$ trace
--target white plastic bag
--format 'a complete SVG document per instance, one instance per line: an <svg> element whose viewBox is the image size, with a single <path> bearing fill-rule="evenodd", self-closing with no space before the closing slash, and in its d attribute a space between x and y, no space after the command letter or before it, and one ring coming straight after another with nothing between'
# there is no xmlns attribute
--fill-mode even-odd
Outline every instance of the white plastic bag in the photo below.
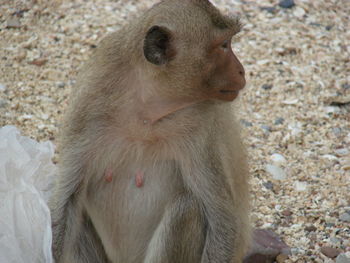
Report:
<svg viewBox="0 0 350 263"><path fill-rule="evenodd" d="M54 147L51 142L39 143L27 137L21 136L18 130L13 126L0 127L0 263L52 263L51 245L52 239L50 211L46 203L49 197L56 168L51 159L54 153Z"/></svg>

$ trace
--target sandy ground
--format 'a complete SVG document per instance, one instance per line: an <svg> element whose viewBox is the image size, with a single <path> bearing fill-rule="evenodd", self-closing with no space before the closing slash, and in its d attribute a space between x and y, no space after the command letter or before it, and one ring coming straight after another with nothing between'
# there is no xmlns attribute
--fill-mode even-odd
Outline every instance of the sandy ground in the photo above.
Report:
<svg viewBox="0 0 350 263"><path fill-rule="evenodd" d="M240 13L245 26L243 32L234 40L233 47L246 69L248 85L240 97L240 116L250 157L252 180L253 210L252 219L254 225L263 228L272 228L292 247L292 255L284 262L335 262L321 252L322 247L329 246L343 252L350 251L350 224L345 216L350 215L350 44L350 2L346 0L326 0L322 1L304 0L295 1L297 5L290 9L279 8L276 1L217 0L213 2L226 13L235 12ZM139 11L151 5L155 1L106 1L98 0L90 1L0 0L0 126L11 124L17 126L24 134L39 140L55 140L59 127L59 121L67 103L67 99L79 68L98 44L99 40L109 32L116 30ZM261 7L277 7L268 11Z"/></svg>

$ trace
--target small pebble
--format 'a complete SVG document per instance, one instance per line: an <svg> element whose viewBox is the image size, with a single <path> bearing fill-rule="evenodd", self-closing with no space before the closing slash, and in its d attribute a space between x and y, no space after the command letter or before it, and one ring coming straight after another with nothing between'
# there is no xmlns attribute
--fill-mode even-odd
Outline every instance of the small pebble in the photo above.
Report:
<svg viewBox="0 0 350 263"><path fill-rule="evenodd" d="M15 17L10 17L12 18L7 19L6 23L6 27L9 28L20 28L21 26L21 24L19 18Z"/></svg>
<svg viewBox="0 0 350 263"><path fill-rule="evenodd" d="M269 84L264 84L260 87L265 90L269 90L272 89L273 85Z"/></svg>
<svg viewBox="0 0 350 263"><path fill-rule="evenodd" d="M339 218L341 221L346 222L350 222L350 214L348 213L344 213L340 215Z"/></svg>
<svg viewBox="0 0 350 263"><path fill-rule="evenodd" d="M273 131L272 130L270 126L266 125L261 125L261 127L264 131L269 132Z"/></svg>
<svg viewBox="0 0 350 263"><path fill-rule="evenodd" d="M283 8L293 8L291 7L295 6L294 0L282 0L279 2L279 6Z"/></svg>
<svg viewBox="0 0 350 263"><path fill-rule="evenodd" d="M6 86L2 84L0 84L0 91L2 92L6 91Z"/></svg>
<svg viewBox="0 0 350 263"><path fill-rule="evenodd" d="M265 6L264 7L260 7L260 9L267 12L272 14L276 13L277 9L275 7Z"/></svg>
<svg viewBox="0 0 350 263"><path fill-rule="evenodd" d="M349 83L345 83L340 86L344 89L350 89L350 84Z"/></svg>
<svg viewBox="0 0 350 263"><path fill-rule="evenodd" d="M335 226L335 223L333 223L327 222L325 225L326 227L331 228Z"/></svg>
<svg viewBox="0 0 350 263"><path fill-rule="evenodd" d="M241 118L240 123L246 127L251 127L254 125L252 123L244 119L242 119Z"/></svg>
<svg viewBox="0 0 350 263"><path fill-rule="evenodd" d="M308 185L306 182L296 181L294 184L296 191L301 192L306 190Z"/></svg>
<svg viewBox="0 0 350 263"><path fill-rule="evenodd" d="M7 101L0 98L0 108L5 108L3 107L7 106Z"/></svg>
<svg viewBox="0 0 350 263"><path fill-rule="evenodd" d="M271 181L268 181L263 183L264 187L270 190L272 190L274 185L273 184Z"/></svg>
<svg viewBox="0 0 350 263"><path fill-rule="evenodd" d="M271 174L273 179L278 180L284 180L288 177L287 176L283 169L277 166L269 164L268 163L265 167L265 170L270 174Z"/></svg>
<svg viewBox="0 0 350 263"><path fill-rule="evenodd" d="M284 123L285 119L281 117L277 118L274 122L275 125L279 125Z"/></svg>
<svg viewBox="0 0 350 263"><path fill-rule="evenodd" d="M346 156L350 153L348 149L344 148L339 148L341 149L336 149L335 151L336 155L341 156Z"/></svg>
<svg viewBox="0 0 350 263"><path fill-rule="evenodd" d="M275 153L271 155L270 158L274 164L278 165L286 163L286 159L280 154Z"/></svg>
<svg viewBox="0 0 350 263"><path fill-rule="evenodd" d="M302 18L305 14L306 13L304 9L301 7L296 7L296 8L293 13L293 15L299 18Z"/></svg>
<svg viewBox="0 0 350 263"><path fill-rule="evenodd" d="M331 258L335 258L340 254L340 250L329 246L323 246L321 249L322 254L323 254L328 257Z"/></svg>
<svg viewBox="0 0 350 263"><path fill-rule="evenodd" d="M338 127L334 127L333 129L332 127L332 133L333 131L334 135L338 136L342 133L342 129Z"/></svg>
<svg viewBox="0 0 350 263"><path fill-rule="evenodd" d="M331 237L330 240L332 244L336 245L340 245L341 243L341 239L340 239L336 237Z"/></svg>
<svg viewBox="0 0 350 263"><path fill-rule="evenodd" d="M304 230L308 232L313 232L317 230L317 228L313 225L309 225L305 227Z"/></svg>
<svg viewBox="0 0 350 263"><path fill-rule="evenodd" d="M292 211L291 211L288 209L284 210L280 213L284 216L291 216L292 215Z"/></svg>
<svg viewBox="0 0 350 263"><path fill-rule="evenodd" d="M57 87L59 88L63 88L67 85L63 82L56 82Z"/></svg>

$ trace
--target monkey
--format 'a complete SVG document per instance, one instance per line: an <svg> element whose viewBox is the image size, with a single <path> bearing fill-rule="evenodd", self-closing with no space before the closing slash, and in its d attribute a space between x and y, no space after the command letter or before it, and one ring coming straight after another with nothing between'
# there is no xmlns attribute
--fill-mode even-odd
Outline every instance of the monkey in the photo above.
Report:
<svg viewBox="0 0 350 263"><path fill-rule="evenodd" d="M63 121L60 143L59 173L54 192L49 204L52 215L53 243L52 250L56 263L198 263L233 263L241 262L249 242L250 231L249 216L249 180L247 160L233 108L234 101L246 84L244 68L232 50L232 39L241 29L240 19L235 16L223 15L209 0L163 0L146 11L139 17L103 39L79 74Z"/></svg>

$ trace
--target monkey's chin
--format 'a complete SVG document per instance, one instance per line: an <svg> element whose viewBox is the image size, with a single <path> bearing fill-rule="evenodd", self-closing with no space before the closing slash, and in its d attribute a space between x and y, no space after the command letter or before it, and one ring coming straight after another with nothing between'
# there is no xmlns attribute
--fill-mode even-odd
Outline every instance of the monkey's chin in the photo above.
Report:
<svg viewBox="0 0 350 263"><path fill-rule="evenodd" d="M239 95L239 91L235 90L220 90L218 94L217 95L217 99L224 101L231 101L235 100L238 96Z"/></svg>

